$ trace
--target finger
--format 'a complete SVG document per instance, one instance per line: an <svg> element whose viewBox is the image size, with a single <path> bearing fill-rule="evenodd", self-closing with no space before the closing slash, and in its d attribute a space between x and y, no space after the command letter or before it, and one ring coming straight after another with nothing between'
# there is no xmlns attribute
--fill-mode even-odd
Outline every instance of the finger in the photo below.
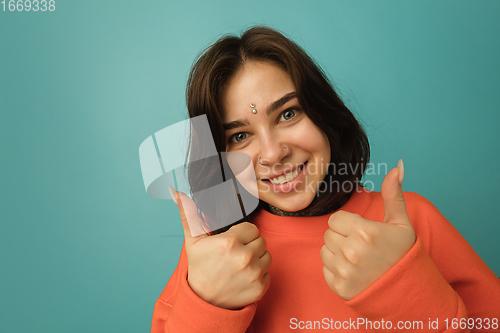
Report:
<svg viewBox="0 0 500 333"><path fill-rule="evenodd" d="M358 253L353 247L352 242L348 242L346 237L344 237L330 230L330 232L325 233L325 244L322 249L321 252L323 262L333 273L340 264L345 265L345 264L358 265L360 261Z"/></svg>
<svg viewBox="0 0 500 333"><path fill-rule="evenodd" d="M328 267L324 266L323 265L323 269L322 269L325 280L327 284L332 291L335 291L335 280L336 276L335 275Z"/></svg>
<svg viewBox="0 0 500 333"><path fill-rule="evenodd" d="M170 194L172 198L172 199L177 206L179 205L177 198L176 190L171 186L170 185L168 186Z"/></svg>
<svg viewBox="0 0 500 333"><path fill-rule="evenodd" d="M261 258L264 254L266 251L266 242L265 240L261 235L254 240L247 244L246 244L253 253L255 254L256 258Z"/></svg>
<svg viewBox="0 0 500 333"><path fill-rule="evenodd" d="M231 227L227 232L227 233L231 233L235 234L238 240L243 244L247 244L251 242L259 237L259 231L257 227L253 224L249 222L245 222L238 224Z"/></svg>
<svg viewBox="0 0 500 333"><path fill-rule="evenodd" d="M404 179L404 168L402 160L399 159L398 166L390 171L386 176L383 182L381 190L384 207L384 223L399 223L410 224L409 220L402 189L402 183Z"/></svg>
<svg viewBox="0 0 500 333"><path fill-rule="evenodd" d="M269 251L265 251L265 253L259 258L258 262L263 272L268 273L272 263L272 257Z"/></svg>
<svg viewBox="0 0 500 333"><path fill-rule="evenodd" d="M261 280L262 285L266 287L265 288L263 291L264 293L267 292L268 289L270 285L270 274L268 270L263 276ZM264 295L263 293L262 297Z"/></svg>
<svg viewBox="0 0 500 333"><path fill-rule="evenodd" d="M206 233L202 226L202 222L198 214L198 211L196 205L192 199L179 190L176 194L176 200L175 200L178 204L179 211L184 233L186 239L192 238Z"/></svg>
<svg viewBox="0 0 500 333"><path fill-rule="evenodd" d="M350 235L354 231L356 222L360 217L359 215L347 211L339 210L331 215L328 221L329 228L334 231L341 235L346 236Z"/></svg>
<svg viewBox="0 0 500 333"><path fill-rule="evenodd" d="M333 271L335 266L335 254L331 252L327 246L325 245L321 248L320 252L320 256L323 263L330 271Z"/></svg>
<svg viewBox="0 0 500 333"><path fill-rule="evenodd" d="M352 265L345 257L342 251L337 251L339 252L335 253L333 258L330 262L330 264L325 266L333 273L334 273L337 278L338 279L342 279L346 280L349 279L350 273L349 275L350 270L353 266Z"/></svg>
<svg viewBox="0 0 500 333"><path fill-rule="evenodd" d="M334 254L336 254L340 252L340 247L344 245L346 241L346 237L330 229L329 229L325 232L324 237L324 241L327 248Z"/></svg>
<svg viewBox="0 0 500 333"><path fill-rule="evenodd" d="M339 283L339 277L338 279L337 273L335 269L331 269L325 265L322 269L323 274L325 281L326 282L328 286L333 292L338 293L337 287Z"/></svg>

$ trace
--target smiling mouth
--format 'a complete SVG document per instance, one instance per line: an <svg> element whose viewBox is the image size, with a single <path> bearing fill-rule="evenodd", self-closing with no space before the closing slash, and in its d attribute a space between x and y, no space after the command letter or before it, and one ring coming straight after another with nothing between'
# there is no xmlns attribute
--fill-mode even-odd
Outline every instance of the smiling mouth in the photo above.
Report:
<svg viewBox="0 0 500 333"><path fill-rule="evenodd" d="M273 184L277 185L286 183L291 181L297 177L297 176L302 170L306 163L304 163L298 167L293 171L285 174L278 177L267 179L264 180L271 182Z"/></svg>

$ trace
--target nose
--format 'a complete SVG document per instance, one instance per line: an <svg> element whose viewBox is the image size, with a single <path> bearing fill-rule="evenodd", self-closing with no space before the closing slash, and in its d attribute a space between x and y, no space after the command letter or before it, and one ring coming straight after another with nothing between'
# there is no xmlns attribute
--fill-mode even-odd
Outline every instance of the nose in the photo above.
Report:
<svg viewBox="0 0 500 333"><path fill-rule="evenodd" d="M260 151L261 153L258 159L259 164L269 166L273 166L277 164L280 165L283 163L284 158L289 156L291 152L289 147L280 140L270 141L263 142Z"/></svg>

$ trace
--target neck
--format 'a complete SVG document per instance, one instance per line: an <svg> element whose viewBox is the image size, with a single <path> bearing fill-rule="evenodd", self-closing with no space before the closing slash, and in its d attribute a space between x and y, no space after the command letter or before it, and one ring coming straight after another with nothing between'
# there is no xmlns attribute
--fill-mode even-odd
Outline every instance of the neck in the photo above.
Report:
<svg viewBox="0 0 500 333"><path fill-rule="evenodd" d="M296 212L292 212L286 211L274 206L267 204L265 207L266 210L275 215L284 216L304 217L311 216L319 216L328 214L332 213L340 208L349 200L350 194L346 194L342 199L330 206L321 208L313 211L302 212L300 211Z"/></svg>

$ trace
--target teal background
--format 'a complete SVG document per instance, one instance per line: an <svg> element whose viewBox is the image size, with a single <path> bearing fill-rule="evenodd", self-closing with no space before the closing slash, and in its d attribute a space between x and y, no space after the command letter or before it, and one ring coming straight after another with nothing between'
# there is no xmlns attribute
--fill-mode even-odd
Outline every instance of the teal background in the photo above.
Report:
<svg viewBox="0 0 500 333"><path fill-rule="evenodd" d="M0 12L0 332L149 332L154 303L175 268L182 243L182 229L174 202L151 199L146 194L140 173L138 145L155 131L186 118L184 92L188 71L197 54L223 33L236 33L255 24L266 24L279 29L305 48L322 66L365 127L371 141L373 162L395 166L399 158L404 159L406 174L404 190L417 192L430 199L463 235L495 273L500 276L498 201L499 166L500 44L500 1L423 1L294 1L96 1L56 1L55 12ZM384 175L368 177L379 190Z"/></svg>

